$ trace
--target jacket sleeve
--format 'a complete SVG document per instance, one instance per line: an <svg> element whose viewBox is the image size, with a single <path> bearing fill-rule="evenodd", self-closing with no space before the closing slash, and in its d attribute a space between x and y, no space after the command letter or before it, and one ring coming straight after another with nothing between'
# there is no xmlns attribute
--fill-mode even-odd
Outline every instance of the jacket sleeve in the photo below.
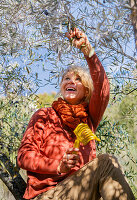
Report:
<svg viewBox="0 0 137 200"><path fill-rule="evenodd" d="M90 58L85 56L86 59L89 67L90 72L93 82L94 89L89 103L89 114L91 121L93 125L93 131L95 132L101 120L108 103L109 99L109 82L107 76L103 67L95 52L95 54Z"/></svg>
<svg viewBox="0 0 137 200"><path fill-rule="evenodd" d="M34 172L42 174L57 174L57 168L59 164L60 160L54 159L49 158L45 156L41 150L41 147L43 143L43 134L45 129L45 125L47 122L48 118L47 109L40 109L36 112L35 112L30 121L26 131L24 134L20 147L18 151L17 161L19 167L24 169L28 171Z"/></svg>

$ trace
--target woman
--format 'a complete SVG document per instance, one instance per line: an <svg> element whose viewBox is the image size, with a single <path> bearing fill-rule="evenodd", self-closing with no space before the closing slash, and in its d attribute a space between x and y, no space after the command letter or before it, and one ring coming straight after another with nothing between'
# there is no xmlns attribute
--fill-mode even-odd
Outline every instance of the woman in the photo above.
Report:
<svg viewBox="0 0 137 200"><path fill-rule="evenodd" d="M97 200L102 196L104 200L117 199L134 199L132 192L124 178L116 158L108 155L99 155L96 159L95 140L92 140L86 145L81 144L79 149L73 147L76 137L73 131L79 123L84 123L88 124L93 132L95 132L101 119L109 100L109 83L105 72L98 58L90 44L85 34L76 28L65 36L72 40L73 45L81 50L86 58L91 76L83 69L75 66L67 69L62 78L60 86L63 99L59 97L58 101L54 101L51 108L44 108L40 109L32 116L27 129L23 137L18 153L18 166L26 170L27 170L28 178L27 187L24 196L25 199L35 198L44 200L45 199L80 200L87 199Z"/></svg>

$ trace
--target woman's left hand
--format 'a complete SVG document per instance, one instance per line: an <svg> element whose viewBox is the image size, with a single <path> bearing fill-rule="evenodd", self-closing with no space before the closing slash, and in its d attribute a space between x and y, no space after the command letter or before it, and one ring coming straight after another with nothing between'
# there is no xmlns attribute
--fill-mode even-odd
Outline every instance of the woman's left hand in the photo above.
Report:
<svg viewBox="0 0 137 200"><path fill-rule="evenodd" d="M69 172L71 168L75 167L79 159L79 154L78 156L79 149L75 148L69 148L64 155L59 165L57 170L58 170L59 173L65 173Z"/></svg>
<svg viewBox="0 0 137 200"><path fill-rule="evenodd" d="M82 51L84 55L89 56L91 51L92 51L92 47L85 33L84 33L77 28L74 28L73 32L72 29L69 34L67 31L66 36L68 39L72 40L72 45L76 47Z"/></svg>

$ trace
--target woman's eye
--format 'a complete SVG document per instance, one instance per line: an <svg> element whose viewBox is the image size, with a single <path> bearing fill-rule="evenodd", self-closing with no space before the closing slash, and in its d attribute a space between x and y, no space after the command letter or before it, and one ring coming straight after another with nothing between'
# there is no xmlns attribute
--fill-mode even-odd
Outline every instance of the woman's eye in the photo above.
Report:
<svg viewBox="0 0 137 200"><path fill-rule="evenodd" d="M65 77L65 80L70 80L70 78L69 77Z"/></svg>
<svg viewBox="0 0 137 200"><path fill-rule="evenodd" d="M77 77L76 80L81 81L81 78L79 77Z"/></svg>

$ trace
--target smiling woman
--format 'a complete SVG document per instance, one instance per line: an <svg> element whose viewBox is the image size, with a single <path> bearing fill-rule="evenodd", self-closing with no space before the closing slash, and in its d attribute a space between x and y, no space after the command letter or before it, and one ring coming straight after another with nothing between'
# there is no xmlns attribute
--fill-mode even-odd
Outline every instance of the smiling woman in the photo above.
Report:
<svg viewBox="0 0 137 200"><path fill-rule="evenodd" d="M90 75L89 70L85 70L85 69L79 66L71 65L73 66L68 67L62 76L61 85L60 83L61 90L61 94L63 94L63 87L64 83L66 85L67 83L67 90L70 91L75 90L75 93L77 90L77 93L82 93L78 95L80 95L82 99L80 99L89 103L90 98L93 91L93 82ZM72 87L68 88L68 85ZM82 98L83 92L84 94L83 98ZM81 87L81 88L78 87L82 86ZM77 104L80 102L76 103Z"/></svg>
<svg viewBox="0 0 137 200"><path fill-rule="evenodd" d="M80 77L76 74L72 72L68 72L64 77L61 84L61 93L65 101L70 104L79 104L79 103L84 101L86 97L86 94L88 91L81 81Z"/></svg>
<svg viewBox="0 0 137 200"><path fill-rule="evenodd" d="M44 200L52 199L65 200L97 200L102 196L104 200L133 200L135 199L131 190L123 175L120 167L116 158L109 155L102 155L96 156L95 140L99 140L94 134L99 124L108 103L109 97L109 82L103 67L96 54L90 44L86 35L75 27L74 30L66 34L67 37L72 40L73 45L80 49L83 53L88 64L89 72L79 67L73 66L68 68L63 75L60 87L63 98L58 98L58 100L53 102L52 107L46 108L42 108L35 112L30 121L27 129L23 137L18 153L18 166L28 171L27 172L28 178L27 187L24 196L25 199L30 199L32 198ZM84 138L84 140L79 140L78 148L74 148L77 141L76 136L80 138ZM91 138L88 142L83 143L87 136ZM88 132L92 134L92 136L86 134L88 129L91 129ZM88 127L84 129L83 127Z"/></svg>

